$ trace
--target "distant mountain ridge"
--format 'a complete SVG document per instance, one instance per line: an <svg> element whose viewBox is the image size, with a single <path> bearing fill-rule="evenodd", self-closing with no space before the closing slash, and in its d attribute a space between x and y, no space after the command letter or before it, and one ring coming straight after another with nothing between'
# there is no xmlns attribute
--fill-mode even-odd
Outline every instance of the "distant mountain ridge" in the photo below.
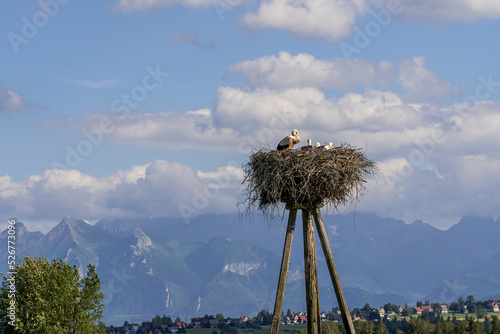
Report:
<svg viewBox="0 0 500 334"><path fill-rule="evenodd" d="M248 221L241 221L236 214L198 216L189 225L179 218L154 218L102 220L92 225L83 220L67 217L46 234L28 231L21 221L16 225L18 258L28 254L51 258L61 258L78 267L83 275L89 262L96 265L105 297L105 321L112 324L120 324L129 319L149 319L158 314L178 316L222 313L226 316L252 315L264 308L272 311L283 246L285 223L278 223L269 228L268 222L258 216ZM445 232L420 221L406 224L402 221L357 212L355 225L353 215L339 215L323 217L348 305L351 309L369 303L373 306L380 306L387 302L400 303L424 300L448 302L472 294L478 299L500 295L500 249L498 241L500 222L488 217L465 217ZM303 279L302 229L296 227L284 309L305 310L305 285ZM337 304L322 251L318 248L318 264L321 309L328 310ZM0 249L0 271L6 272L7 254L6 247ZM5 242L7 231L0 233L0 242Z"/></svg>

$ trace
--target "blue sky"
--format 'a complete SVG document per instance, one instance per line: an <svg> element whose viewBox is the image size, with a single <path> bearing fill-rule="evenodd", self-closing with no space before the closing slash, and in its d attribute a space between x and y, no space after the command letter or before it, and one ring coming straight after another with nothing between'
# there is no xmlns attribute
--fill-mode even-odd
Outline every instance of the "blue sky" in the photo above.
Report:
<svg viewBox="0 0 500 334"><path fill-rule="evenodd" d="M498 32L500 28L500 3L495 0L400 0L185 0L118 0L85 2L72 0L20 0L0 3L0 127L2 164L0 168L0 211L4 220L14 216L36 229L44 230L68 215L93 221L106 217L183 216L187 220L196 215L209 212L234 212L241 197L242 164L247 160L251 147L272 146L296 127L304 143L308 137L315 142L350 143L365 150L368 156L377 161L380 170L356 208L411 222L418 218L442 229L453 225L462 215L499 215L500 74Z"/></svg>

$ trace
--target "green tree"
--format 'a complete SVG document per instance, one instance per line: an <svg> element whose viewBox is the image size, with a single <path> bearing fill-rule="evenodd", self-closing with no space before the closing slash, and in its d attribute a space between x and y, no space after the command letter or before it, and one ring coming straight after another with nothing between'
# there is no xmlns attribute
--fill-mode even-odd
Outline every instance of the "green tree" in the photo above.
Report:
<svg viewBox="0 0 500 334"><path fill-rule="evenodd" d="M477 334L482 334L483 332L483 326L477 321L474 320L476 319L472 316L471 316L468 322L468 326L467 331L468 333Z"/></svg>
<svg viewBox="0 0 500 334"><path fill-rule="evenodd" d="M466 303L467 309L469 313L476 313L477 309L477 305L475 301L475 299L473 295L468 295L466 299Z"/></svg>
<svg viewBox="0 0 500 334"><path fill-rule="evenodd" d="M438 302L436 303L431 304L434 314L441 314L441 304Z"/></svg>
<svg viewBox="0 0 500 334"><path fill-rule="evenodd" d="M410 316L411 314L411 310L407 304L405 302L405 306L402 312L402 315L405 316Z"/></svg>
<svg viewBox="0 0 500 334"><path fill-rule="evenodd" d="M368 319L374 321L379 321L381 319L378 310L374 309L373 308L370 312Z"/></svg>
<svg viewBox="0 0 500 334"><path fill-rule="evenodd" d="M373 333L376 334L389 334L389 333L388 329L383 321L380 321L378 325L376 326L375 327Z"/></svg>
<svg viewBox="0 0 500 334"><path fill-rule="evenodd" d="M272 321L272 316L269 312L268 310L264 309L257 314L256 318L260 321L262 325L271 325Z"/></svg>
<svg viewBox="0 0 500 334"><path fill-rule="evenodd" d="M219 323L217 327L221 330L220 334L238 334L238 332L237 328L233 327L223 323Z"/></svg>
<svg viewBox="0 0 500 334"><path fill-rule="evenodd" d="M467 334L468 332L468 321L460 321L455 324L454 329L455 334Z"/></svg>
<svg viewBox="0 0 500 334"><path fill-rule="evenodd" d="M337 324L333 322L326 322L321 325L321 333L324 334L341 334L341 332Z"/></svg>
<svg viewBox="0 0 500 334"><path fill-rule="evenodd" d="M217 320L222 321L225 319L222 313L217 313L215 317L216 317Z"/></svg>
<svg viewBox="0 0 500 334"><path fill-rule="evenodd" d="M369 304L367 302L361 310L362 316L364 318L368 318L370 314L371 310L371 308Z"/></svg>
<svg viewBox="0 0 500 334"><path fill-rule="evenodd" d="M372 334L374 330L375 325L374 324L372 321L359 321L359 320L354 322L355 333L358 334Z"/></svg>
<svg viewBox="0 0 500 334"><path fill-rule="evenodd" d="M486 309L478 309L476 313L477 318L480 319L484 319L482 318L486 319L488 312Z"/></svg>
<svg viewBox="0 0 500 334"><path fill-rule="evenodd" d="M159 315L156 315L152 320L152 324L154 327L158 327L161 326L162 323L161 318Z"/></svg>
<svg viewBox="0 0 500 334"><path fill-rule="evenodd" d="M498 317L496 316L492 316L491 325L488 332L490 334L500 334L500 321Z"/></svg>
<svg viewBox="0 0 500 334"><path fill-rule="evenodd" d="M458 312L460 311L460 304L459 306L458 302L451 302L449 306L449 311Z"/></svg>
<svg viewBox="0 0 500 334"><path fill-rule="evenodd" d="M0 333L20 333L59 334L76 333L80 334L93 333L104 333L104 324L100 322L104 310L103 295L100 291L100 281L93 265L88 265L87 275L81 279L76 266L70 266L62 260L54 260L50 262L44 258L26 256L22 263L16 265L14 271L14 281L8 281L7 277L2 273L3 282L0 288ZM16 289L15 298L15 328L9 324L10 319L6 311L12 299L9 285L14 285Z"/></svg>
<svg viewBox="0 0 500 334"><path fill-rule="evenodd" d="M161 324L164 325L168 325L166 326L171 327L173 324L172 319L164 314L162 318L161 319Z"/></svg>
<svg viewBox="0 0 500 334"><path fill-rule="evenodd" d="M465 310L466 303L464 299L460 296L458 300L458 308L459 312L462 312L462 314Z"/></svg>
<svg viewBox="0 0 500 334"><path fill-rule="evenodd" d="M351 311L351 315L354 316L361 317L362 313L361 315L361 311L360 308L355 308Z"/></svg>
<svg viewBox="0 0 500 334"><path fill-rule="evenodd" d="M453 323L449 322L438 322L436 325L436 327L435 334L454 334L454 327Z"/></svg>
<svg viewBox="0 0 500 334"><path fill-rule="evenodd" d="M430 322L426 320L423 320L419 317L415 317L417 318L413 318L408 322L408 326L404 332L408 334L426 334L434 332L434 330L435 326L430 323Z"/></svg>

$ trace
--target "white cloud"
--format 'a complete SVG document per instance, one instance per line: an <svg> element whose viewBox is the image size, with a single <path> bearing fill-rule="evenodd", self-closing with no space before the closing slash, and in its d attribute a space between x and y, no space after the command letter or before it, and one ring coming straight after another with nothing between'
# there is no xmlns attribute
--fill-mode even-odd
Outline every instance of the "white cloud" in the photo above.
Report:
<svg viewBox="0 0 500 334"><path fill-rule="evenodd" d="M355 59L349 60L342 58L327 60L320 60L309 54L301 53L294 55L282 50L277 57L273 55L246 61L230 66L225 76L230 77L236 74L240 74L244 77L244 81L247 86L254 89L259 87L272 88L309 87L322 87L343 90L353 89L359 86L366 86L371 85L388 87L391 80L395 78L395 66L388 62L382 61L377 64L361 59Z"/></svg>
<svg viewBox="0 0 500 334"><path fill-rule="evenodd" d="M102 89L112 87L118 84L119 82L118 80L112 79L106 79L93 81L91 80L79 80L71 79L59 78L61 81L73 84L87 88L94 89Z"/></svg>
<svg viewBox="0 0 500 334"><path fill-rule="evenodd" d="M217 132L215 117L228 128L245 128L237 123L238 117L250 117L241 122L248 123L253 117L248 115L255 100L261 99L262 108L273 111L268 106L277 105L277 101L288 105L287 124L280 124L276 118L275 128L269 123L272 115L264 113L254 115L256 136L252 137L245 132L233 130L235 141L257 139L272 145L291 129L297 127L304 142L308 138L321 142L333 141L337 145L344 141L365 150L368 157L377 161L381 174L368 183L368 191L357 206L358 210L369 210L382 215L405 219L408 223L419 218L441 227L448 227L462 215L477 214L498 216L500 180L497 176L500 160L496 155L500 148L500 105L493 102L478 102L464 111L465 105L459 104L443 108L406 103L396 93L372 90L361 94L349 93L340 98L328 99L318 90L310 88L282 90L243 91L235 88L221 88L219 99L216 103L214 114L207 110L200 110L187 115L176 113L169 115L139 114L138 122L142 124L169 123L192 122L188 117L200 117ZM0 201L2 210L20 218L55 219L70 215L93 219L105 217L180 215L185 212L188 216L206 212L232 212L241 193L240 186L243 171L235 164L226 164L213 171L195 171L183 164L164 161L156 161L146 165L139 166L102 178L96 178L77 171L50 170L17 183L7 176L0 177ZM138 132L136 128L121 127L117 122L117 131L123 131L121 140L131 141L136 137L146 143L157 142L159 137L148 138L149 131ZM193 146L191 139L186 135L185 147ZM221 137L207 135L205 139L210 142Z"/></svg>
<svg viewBox="0 0 500 334"><path fill-rule="evenodd" d="M406 98L410 101L425 101L429 102L436 99L443 97L450 92L451 83L447 80L441 78L431 71L424 67L425 57L414 57L413 60L404 60L399 67L399 81L403 87L407 89Z"/></svg>
<svg viewBox="0 0 500 334"><path fill-rule="evenodd" d="M214 126L212 114L208 108L193 111L181 112L160 112L154 113L140 112L132 112L125 117L117 113L113 113L94 115L85 119L73 121L77 126L88 131L99 129L99 125L105 118L112 126L113 130L103 135L105 139L120 143L150 146L156 146L177 149L223 150L234 146L235 141L238 136L238 132L228 127L218 128Z"/></svg>
<svg viewBox="0 0 500 334"><path fill-rule="evenodd" d="M190 7L195 7L210 6L214 4L214 0L119 0L111 6L112 9L123 13L128 13L138 11L144 11L148 10L159 9L177 4L178 4Z"/></svg>
<svg viewBox="0 0 500 334"><path fill-rule="evenodd" d="M8 110L13 111L17 111L25 109L28 107L28 104L26 103L18 92L8 89L7 89L0 85L0 111Z"/></svg>
<svg viewBox="0 0 500 334"><path fill-rule="evenodd" d="M374 6L373 11L386 10L397 7L397 12L392 13L398 19L429 23L457 22L469 23L485 19L495 20L500 18L500 2L493 0L423 0L419 1L403 0L399 1L389 0L338 0L334 1L326 0L268 0L262 2L256 12L247 14L242 21L248 29L253 31L270 28L274 28L301 38L313 38L336 43L353 34L358 20L364 17L370 10L370 6Z"/></svg>
<svg viewBox="0 0 500 334"><path fill-rule="evenodd" d="M381 172L379 179L369 183L369 193L361 202L358 208L376 212L385 216L400 217L410 222L416 219L423 219L441 227L448 227L464 215L484 215L499 216L498 209L500 182L496 172L500 166L500 159L496 154L500 149L500 134L496 130L500 125L500 105L492 102L478 102L473 107L474 113L465 113L461 104L448 108L441 108L443 117L438 124L432 123L418 131L407 132L409 142L399 143L403 136L395 139L397 143L392 149L394 153L384 152L378 165ZM372 148L376 141L369 135L366 139ZM381 143L391 143L387 140Z"/></svg>
<svg viewBox="0 0 500 334"><path fill-rule="evenodd" d="M76 170L48 170L40 175L33 175L19 182L15 182L8 176L0 177L0 201L3 207L9 207L9 214L14 215L19 219L59 219L68 215L91 219L99 219L108 217L155 216L182 216L182 207L191 208L190 214L226 212L235 210L237 192L228 185L237 181L241 182L241 171L232 165L221 167L216 171L200 173L200 176L188 166L180 163L157 160L146 165L132 167L130 170L120 171L113 175L101 178L96 178Z"/></svg>
<svg viewBox="0 0 500 334"><path fill-rule="evenodd" d="M500 164L496 152L500 151L500 104L490 101L442 106L428 101L440 98L449 91L449 82L425 68L422 56L404 61L397 67L391 64L383 66L394 70L401 86L407 90L404 96L388 90L373 89L375 79L368 80L364 91L346 93L339 97L328 97L319 87L334 87L338 82L321 73L321 69L335 71L337 60L318 60L307 54L292 56L285 52L276 57L264 57L234 65L227 74L242 74L246 83L245 87L219 87L212 108L183 112L132 112L126 117L114 113L93 116L74 122L81 129L96 129L102 117L108 117L115 130L105 134L105 140L121 143L184 149L248 152L252 146L273 148L293 128L299 129L303 145L309 137L315 142L339 144L345 142L366 150L367 157L380 162L381 176L368 183L369 191L362 199L357 208L411 221L420 218L442 227L456 222L457 216L478 213L498 216L498 192L500 181L494 172ZM25 202L30 207L36 206L18 199L39 189L42 196L50 199L38 209L45 213L43 205L50 207L50 201L57 201L49 191L65 193L57 212L62 212L62 206L78 201L74 206L77 212L98 212L102 216L146 213L150 215L171 214L182 203L189 205L197 212L204 212L207 199L218 208L230 211L240 192L241 169L227 163L215 171L194 171L181 164L157 162L102 179L94 179L87 175L75 174L61 175L50 172L51 176L35 176L17 185L5 177L0 179L0 195L9 200L2 201L2 208L21 207ZM366 62L346 62L353 73L366 68L378 71L377 66ZM365 84L362 78L355 75L350 84ZM174 189L175 196L170 196L169 187ZM339 71L338 80L347 75Z"/></svg>
<svg viewBox="0 0 500 334"><path fill-rule="evenodd" d="M367 90L375 88L389 89L403 87L407 92L404 98L411 102L430 102L451 94L451 83L425 67L426 58L421 56L404 60L397 66L387 61L382 61L378 63L356 58L352 59L338 58L323 60L317 59L312 55L304 53L294 55L282 50L277 56L271 55L241 62L230 66L225 75L228 79L238 74L242 76L246 88L251 90L268 89L307 88L305 87L326 88L340 90L352 90L361 86Z"/></svg>
<svg viewBox="0 0 500 334"><path fill-rule="evenodd" d="M244 25L251 30L257 30L269 28L275 28L299 37L306 38L320 38L329 42L338 42L343 38L351 34L353 30L357 17L364 14L369 10L363 0L339 0L335 1L327 0L269 0L262 2L256 13L247 14L244 18Z"/></svg>
<svg viewBox="0 0 500 334"><path fill-rule="evenodd" d="M500 19L500 1L492 0L420 0L418 1L401 1L402 12L398 14L398 18L415 21L428 23L455 22L469 23L483 19ZM371 0L378 8L387 8L388 4L395 1L391 0Z"/></svg>
<svg viewBox="0 0 500 334"><path fill-rule="evenodd" d="M207 172L198 171L197 174L200 179L213 182L221 183L221 187L223 186L222 183L224 183L224 188L228 186L230 181L235 181L240 183L243 180L244 174L242 169L233 165L226 166L220 167L215 171Z"/></svg>
<svg viewBox="0 0 500 334"><path fill-rule="evenodd" d="M262 89L254 91L244 91L237 88L221 87L214 103L214 113L215 123L225 127L238 128L244 133L264 127L275 128L287 128L308 129L317 133L322 132L343 131L355 128L363 132L384 131L395 129L400 130L407 128L413 128L418 120L417 111L404 103L396 93L373 90L369 90L362 94L349 93L340 98L326 98L322 91L316 88L293 88L279 91Z"/></svg>

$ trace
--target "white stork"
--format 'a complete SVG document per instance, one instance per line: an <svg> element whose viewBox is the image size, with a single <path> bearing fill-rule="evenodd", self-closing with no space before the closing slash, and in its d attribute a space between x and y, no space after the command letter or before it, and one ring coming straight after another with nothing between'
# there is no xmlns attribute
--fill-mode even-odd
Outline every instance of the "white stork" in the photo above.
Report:
<svg viewBox="0 0 500 334"><path fill-rule="evenodd" d="M328 149L333 149L334 147L333 143L331 142L326 145L322 145L321 147L320 143L316 143L316 148L330 150Z"/></svg>
<svg viewBox="0 0 500 334"><path fill-rule="evenodd" d="M291 134L284 138L280 141L277 147L277 150L293 149L294 145L300 142L300 138L298 134L298 131L294 129L295 130L292 130Z"/></svg>

